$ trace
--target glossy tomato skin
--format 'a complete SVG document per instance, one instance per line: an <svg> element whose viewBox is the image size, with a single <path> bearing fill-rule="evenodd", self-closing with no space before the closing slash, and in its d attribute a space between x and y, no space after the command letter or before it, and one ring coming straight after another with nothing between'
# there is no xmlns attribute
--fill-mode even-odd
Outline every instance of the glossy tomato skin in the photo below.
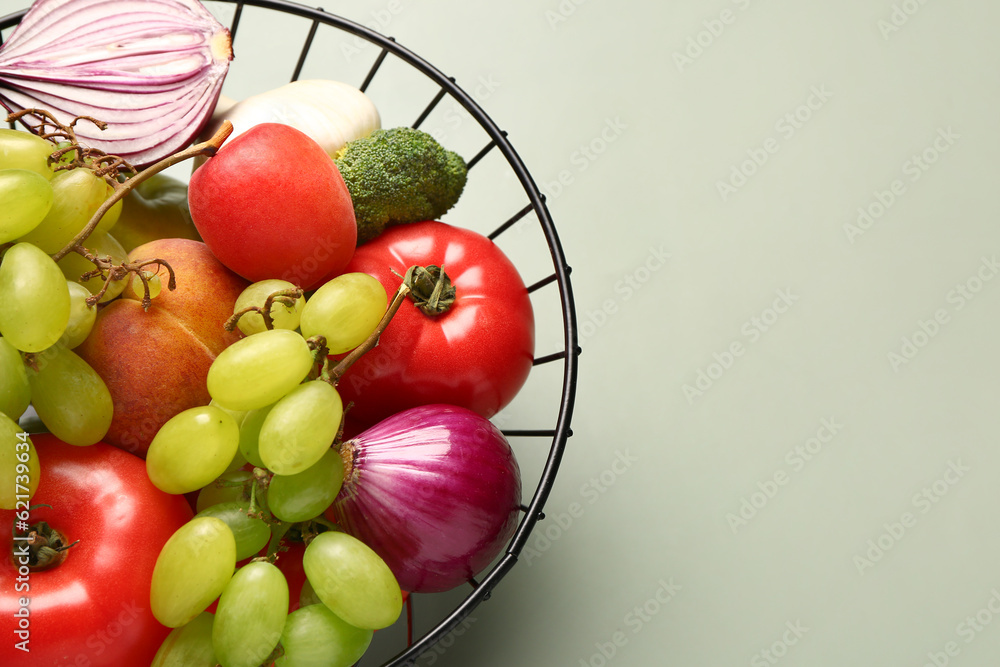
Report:
<svg viewBox="0 0 1000 667"><path fill-rule="evenodd" d="M289 589L289 613L299 608L301 590L306 580L302 559L305 551L305 544L301 542L285 541L286 550L279 551L278 558L275 564L284 575Z"/></svg>
<svg viewBox="0 0 1000 667"><path fill-rule="evenodd" d="M30 511L31 524L44 520L59 531L71 542L78 540L60 566L21 577L10 556L13 545L10 527L16 515L11 511L0 512L0 544L7 555L0 560L0 633L6 638L0 646L0 664L39 667L147 666L170 629L157 622L150 611L149 594L152 571L161 547L173 533L193 516L183 496L171 496L154 487L147 477L144 460L102 442L85 448L68 445L47 434L32 435L41 466L41 483L31 503L52 505ZM29 620L29 654L14 648L15 613L20 607L19 598L28 598Z"/></svg>
<svg viewBox="0 0 1000 667"><path fill-rule="evenodd" d="M338 386L345 405L353 400L350 416L359 423L369 426L397 412L420 405L442 403L466 407L489 419L511 401L523 385L532 366L534 347L534 320L531 302L524 284L514 265L492 241L476 232L433 220L390 227L382 236L359 247L344 272L366 272L379 280L391 298L401 282L400 278L411 265L441 265L456 288L456 301L448 312L435 316L425 315L407 298L380 338L379 345L364 355L347 371Z"/></svg>

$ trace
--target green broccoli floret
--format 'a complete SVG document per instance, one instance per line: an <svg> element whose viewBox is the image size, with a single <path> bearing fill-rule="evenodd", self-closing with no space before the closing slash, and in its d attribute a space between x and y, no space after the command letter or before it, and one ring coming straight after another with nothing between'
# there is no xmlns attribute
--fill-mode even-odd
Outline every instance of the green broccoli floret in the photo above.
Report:
<svg viewBox="0 0 1000 667"><path fill-rule="evenodd" d="M353 200L358 229L358 245L377 237L389 225L439 218L457 202L466 184L467 168L464 159L456 153L446 150L430 135L417 129L401 127L384 130L377 130L368 136L349 142L334 158Z"/></svg>

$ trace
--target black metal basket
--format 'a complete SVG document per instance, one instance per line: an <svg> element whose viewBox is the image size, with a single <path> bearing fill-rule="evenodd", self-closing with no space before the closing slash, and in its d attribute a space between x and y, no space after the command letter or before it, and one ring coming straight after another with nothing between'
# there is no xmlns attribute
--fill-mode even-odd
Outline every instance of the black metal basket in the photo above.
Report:
<svg viewBox="0 0 1000 667"><path fill-rule="evenodd" d="M483 601L489 598L494 588L516 563L536 523L544 517L543 508L553 485L568 437L572 434L570 426L575 400L579 353L575 310L570 274L557 233L541 193L507 136L468 93L432 65L394 40L360 24L326 12L283 0L212 0L236 5L230 28L235 50L239 50L238 29L244 7L249 6L295 16L311 23L290 80L298 80L321 24L343 31L374 45L381 49L358 87L365 92L389 55L421 72L440 88L413 122L412 127L419 127L446 96L458 103L479 125L491 139L467 162L470 170L491 151L499 150L522 187L528 203L495 228L488 236L494 240L534 211L548 247L554 272L528 286L529 294L554 283L558 290L562 321L563 349L534 358L534 366L556 362L563 363L562 383L558 412L551 424L540 428L502 430L508 437L549 438L551 443L538 484L529 503L522 506L523 517L505 552L480 581L470 581L472 592L448 615L429 631L395 656L385 667L398 667L415 664L417 658L459 625ZM20 21L26 10L22 10L0 18L0 30L11 28Z"/></svg>

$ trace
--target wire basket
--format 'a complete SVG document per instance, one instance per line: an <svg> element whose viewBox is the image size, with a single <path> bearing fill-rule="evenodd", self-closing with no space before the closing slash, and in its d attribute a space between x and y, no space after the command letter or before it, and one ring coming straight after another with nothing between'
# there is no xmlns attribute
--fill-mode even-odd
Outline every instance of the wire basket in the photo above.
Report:
<svg viewBox="0 0 1000 667"><path fill-rule="evenodd" d="M548 453L541 465L540 475L530 502L521 506L522 518L505 551L479 581L470 580L471 591L455 608L428 631L399 652L384 667L410 665L463 622L480 603L488 599L499 582L515 565L537 522L544 519L543 509L554 482L568 437L572 434L570 426L575 400L579 353L575 310L570 274L557 233L541 193L507 136L483 110L472 96L424 59L375 30L327 12L282 0L207 0L205 5L214 12L217 6L234 6L229 25L236 55L230 75L239 70L239 49L252 47L240 41L239 30L245 7L279 13L281 20L299 21L305 36L302 44L287 47L300 49L292 71L284 73L291 82L299 79L310 55L324 39L316 40L319 27L330 28L375 47L362 80L353 83L366 92L387 65L400 65L418 72L431 82L436 90L412 122L412 127L420 127L446 98L458 105L485 133L488 140L467 162L470 172L469 185L474 181L473 168L491 152L499 151L516 180L521 208L512 208L509 217L495 226L487 235L493 241L513 228L522 228L534 214L548 250L552 271L528 286L528 292L533 294L545 288L558 290L557 306L561 319L559 336L550 336L550 341L560 341L562 348L535 358L532 365L562 363L557 415L548 423L533 424L528 428L508 428L506 423L498 424L507 437L550 442ZM26 9L0 18L0 30L8 30L21 21ZM270 82L254 79L257 93L288 82L284 80ZM322 77L353 82L324 72ZM284 45L267 44L265 48L283 50ZM354 51L365 56L355 42ZM525 275L524 265L517 268Z"/></svg>

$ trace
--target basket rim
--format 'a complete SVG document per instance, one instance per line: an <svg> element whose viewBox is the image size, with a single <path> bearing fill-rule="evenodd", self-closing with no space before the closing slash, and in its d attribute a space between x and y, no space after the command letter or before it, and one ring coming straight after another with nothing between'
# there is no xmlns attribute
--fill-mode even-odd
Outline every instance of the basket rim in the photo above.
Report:
<svg viewBox="0 0 1000 667"><path fill-rule="evenodd" d="M542 194L507 136L477 102L450 77L396 40L356 22L326 11L286 0L209 0L237 6L230 32L235 42L243 6L251 6L294 15L313 21L292 80L297 79L319 24L329 25L379 46L381 50L361 87L365 89L387 55L391 54L417 69L440 86L441 90L418 121L418 125L446 93L460 104L487 133L491 141L471 162L473 163L494 147L499 149L516 175L530 202L525 208L488 236L493 240L531 210L535 212L549 248L555 271L552 275L530 287L529 291L553 282L558 285L563 323L563 351L534 359L536 364L560 360L564 361L562 390L559 410L554 429L541 431L523 431L516 434L551 436L551 446L537 487L504 554L479 582L470 581L474 587L471 593L446 617L424 635L394 657L382 667L397 667L415 664L416 659L448 634L482 602L488 599L496 585L516 563L536 523L545 517L543 511L560 465L568 437L573 434L570 427L575 405L578 368L579 346L575 304L570 276L571 268L566 260L558 234ZM15 26L28 10L24 9L0 17L0 31Z"/></svg>

